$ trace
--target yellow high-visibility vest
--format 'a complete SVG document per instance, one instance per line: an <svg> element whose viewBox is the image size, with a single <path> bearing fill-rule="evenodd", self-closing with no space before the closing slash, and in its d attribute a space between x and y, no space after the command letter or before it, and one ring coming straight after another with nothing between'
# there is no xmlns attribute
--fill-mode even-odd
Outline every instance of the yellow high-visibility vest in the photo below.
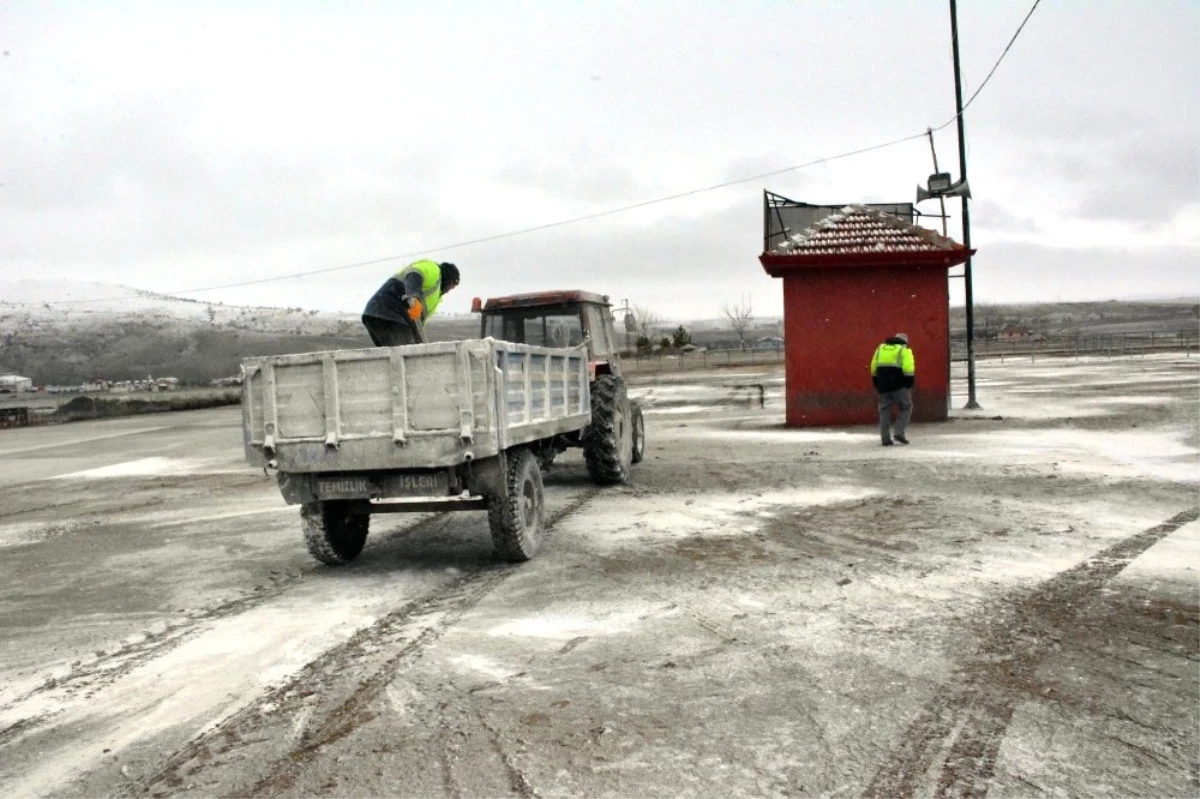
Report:
<svg viewBox="0 0 1200 799"><path fill-rule="evenodd" d="M870 363L870 375L875 376L879 367L890 367L899 368L905 376L913 376L915 372L915 361L912 350L906 345L883 343L877 348Z"/></svg>
<svg viewBox="0 0 1200 799"><path fill-rule="evenodd" d="M395 278L403 283L405 275L415 272L422 277L422 286L420 298L424 306L421 318L422 323L432 315L440 303L441 295L441 268L437 262L428 259L415 262L396 273Z"/></svg>

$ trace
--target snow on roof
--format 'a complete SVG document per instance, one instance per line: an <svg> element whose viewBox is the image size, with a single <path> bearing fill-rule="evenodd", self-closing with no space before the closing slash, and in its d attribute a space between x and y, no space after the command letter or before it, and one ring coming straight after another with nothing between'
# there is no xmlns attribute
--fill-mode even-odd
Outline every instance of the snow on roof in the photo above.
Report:
<svg viewBox="0 0 1200 799"><path fill-rule="evenodd" d="M883 252L928 252L962 250L962 245L929 229L908 222L891 214L853 203L824 218L814 226L790 237L777 246L773 252L780 254L838 254L863 254Z"/></svg>

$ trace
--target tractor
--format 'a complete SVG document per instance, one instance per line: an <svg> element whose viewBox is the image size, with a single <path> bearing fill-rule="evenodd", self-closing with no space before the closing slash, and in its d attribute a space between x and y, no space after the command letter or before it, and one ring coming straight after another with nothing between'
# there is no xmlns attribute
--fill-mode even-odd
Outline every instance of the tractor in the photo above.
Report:
<svg viewBox="0 0 1200 799"><path fill-rule="evenodd" d="M550 348L586 348L590 379L591 421L584 429L556 435L537 444L534 453L542 470L548 469L556 456L571 447L582 447L590 479L597 484L626 483L630 478L631 464L641 462L645 452L645 433L643 413L638 403L630 399L621 370L620 355L614 330L612 308L607 296L585 291L574 290L521 294L473 301L472 310L481 314L481 337Z"/></svg>

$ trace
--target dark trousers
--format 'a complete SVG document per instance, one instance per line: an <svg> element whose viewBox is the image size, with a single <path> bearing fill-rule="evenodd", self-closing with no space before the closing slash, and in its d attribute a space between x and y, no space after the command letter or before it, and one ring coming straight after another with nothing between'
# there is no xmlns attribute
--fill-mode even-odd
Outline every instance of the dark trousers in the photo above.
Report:
<svg viewBox="0 0 1200 799"><path fill-rule="evenodd" d="M367 330L374 345L378 347L388 347L424 343L424 337L417 324L407 321L401 322L363 315L362 321Z"/></svg>
<svg viewBox="0 0 1200 799"><path fill-rule="evenodd" d="M901 388L893 391L878 393L879 429L882 441L887 442L892 441L891 424L891 410L893 406L897 406L899 410L898 417L895 424L895 436L903 437L912 413L911 388Z"/></svg>

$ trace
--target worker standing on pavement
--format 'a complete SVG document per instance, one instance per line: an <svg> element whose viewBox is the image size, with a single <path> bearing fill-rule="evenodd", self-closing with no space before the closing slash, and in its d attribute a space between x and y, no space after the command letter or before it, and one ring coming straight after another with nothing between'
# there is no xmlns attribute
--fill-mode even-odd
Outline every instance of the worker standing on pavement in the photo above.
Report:
<svg viewBox="0 0 1200 799"><path fill-rule="evenodd" d="M890 446L894 443L891 427L891 412L894 405L900 410L895 423L894 441L904 445L909 443L905 433L912 411L912 390L915 380L915 362L913 353L908 344L908 336L903 333L898 333L882 342L876 349L870 363L870 372L873 384L878 396L879 430L883 446Z"/></svg>
<svg viewBox="0 0 1200 799"><path fill-rule="evenodd" d="M424 325L437 309L443 296L457 286L460 278L459 271L453 263L419 260L402 269L386 281L370 299L362 315L362 320L375 346L388 347L424 342Z"/></svg>

